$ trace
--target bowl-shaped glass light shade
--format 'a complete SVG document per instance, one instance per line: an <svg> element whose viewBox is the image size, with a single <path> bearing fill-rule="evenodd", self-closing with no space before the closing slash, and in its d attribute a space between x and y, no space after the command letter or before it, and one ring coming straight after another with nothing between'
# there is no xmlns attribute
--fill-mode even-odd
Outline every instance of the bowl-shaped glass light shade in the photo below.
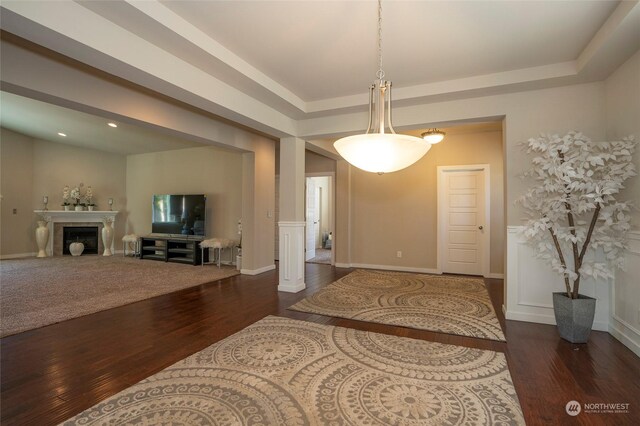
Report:
<svg viewBox="0 0 640 426"><path fill-rule="evenodd" d="M431 144L436 144L440 142L444 139L445 134L443 132L437 131L430 131L422 134L423 139L430 143Z"/></svg>
<svg viewBox="0 0 640 426"><path fill-rule="evenodd" d="M405 168L420 160L429 150L432 146L421 138L401 134L383 133L371 133L351 136L337 140L334 145L339 154L352 165L366 171L376 173L391 173Z"/></svg>

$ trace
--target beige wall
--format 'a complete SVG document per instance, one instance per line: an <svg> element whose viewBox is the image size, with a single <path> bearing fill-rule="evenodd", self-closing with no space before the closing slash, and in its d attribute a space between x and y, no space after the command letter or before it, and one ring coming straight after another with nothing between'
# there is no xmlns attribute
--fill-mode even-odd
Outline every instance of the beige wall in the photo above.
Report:
<svg viewBox="0 0 640 426"><path fill-rule="evenodd" d="M614 140L633 134L638 142L634 158L636 169L640 174L640 50L609 77L605 82L606 98L606 121L607 127L606 134L608 140ZM640 206L640 178L637 176L628 180L620 199L634 199L636 206ZM636 229L640 229L640 210L634 210L632 214L632 226Z"/></svg>
<svg viewBox="0 0 640 426"><path fill-rule="evenodd" d="M605 94L603 82L591 83L520 92L406 106L395 106L393 110L393 122L396 130L431 127L433 123L448 122L475 121L488 118L505 119L505 144L506 166L505 173L507 184L505 201L507 208L506 223L510 225L521 225L523 216L521 208L512 204L528 187L529 183L520 179L519 174L529 166L530 158L518 143L541 133L565 133L571 130L579 130L595 140L603 138L605 134ZM367 122L366 112L326 117L319 117L298 121L300 137L313 138L330 137L355 131L354 126L360 125L364 126Z"/></svg>
<svg viewBox="0 0 640 426"><path fill-rule="evenodd" d="M305 173L315 173L336 172L336 161L327 157L323 156L307 150L305 153Z"/></svg>
<svg viewBox="0 0 640 426"><path fill-rule="evenodd" d="M274 239L275 217L275 145L272 141L262 138L254 141L254 152L243 154L243 186L244 190L243 209L243 241L245 233L254 243L249 247L250 253L243 247L243 270L249 269L257 271L275 267L274 261L275 257L274 252L275 243ZM248 254L252 264L245 265Z"/></svg>
<svg viewBox="0 0 640 426"><path fill-rule="evenodd" d="M122 237L126 220L126 199L125 190L126 156L115 154L63 144L39 140L34 140L33 173L34 178L33 183L34 190L33 199L34 206L41 206L41 195L49 195L49 209L61 210L63 186L68 185L72 188L82 183L86 186L91 186L94 194L93 201L96 205L95 210L108 210L107 198L114 198L113 210L122 210L124 214L119 214L116 219L116 242Z"/></svg>
<svg viewBox="0 0 640 426"><path fill-rule="evenodd" d="M0 202L0 257L31 253L36 252L35 239L35 220L33 200L33 143L32 139L4 128L0 128L0 189L2 198ZM13 209L16 209L16 214L13 214Z"/></svg>
<svg viewBox="0 0 640 426"><path fill-rule="evenodd" d="M125 224L127 220L125 186L126 160L124 156L70 145L39 140L33 140L3 128L2 138L3 148L7 145L10 149L3 149L2 160L3 168L2 175L3 197L6 189L8 194L21 193L25 200L19 201L25 205L20 210L21 224L18 231L10 230L11 216L7 216L8 221L6 226L3 216L2 227L8 229L7 244L3 233L3 255L29 253L36 250L35 235L33 231L37 217L33 214L33 209L42 209L42 195L49 196L49 210L61 210L62 190L65 185L72 187L82 183L86 186L91 185L95 195L93 199L96 204L96 209L108 210L107 199L114 198L114 210L122 210L116 219L115 234L115 241L119 241L124 234ZM27 246L23 246L25 232L23 222L28 218L31 229L25 234L29 237ZM3 199L3 214L6 207ZM7 203L9 211L13 208ZM13 232L19 232L14 237Z"/></svg>
<svg viewBox="0 0 640 426"><path fill-rule="evenodd" d="M605 83L606 94L607 136L608 141L632 134L640 142L640 51L639 51L609 77ZM640 334L636 331L640 329L640 281L634 271L638 270L632 262L637 262L639 246L637 238L640 227L640 211L636 210L631 212L632 218L632 226L636 235L629 235L636 240L629 243L636 246L626 253L627 271L616 271L613 306L611 314L610 329L619 340L637 352L640 347ZM622 200L634 200L636 206L640 205L640 177L636 176L628 180L620 198ZM637 169L640 173L640 149L637 145L634 160Z"/></svg>
<svg viewBox="0 0 640 426"><path fill-rule="evenodd" d="M91 73L90 69L76 67L71 63L56 60L2 40L2 80L13 93L95 114L154 129L169 134L211 145L215 145L238 150L253 156L255 169L243 168L242 183L247 182L246 190L243 194L243 219L249 226L242 245L246 249L242 266L254 271L273 266L273 219L266 216L266 207L273 207L274 194L272 186L274 181L274 140L236 127L218 120L213 116L158 96L147 90L139 90L134 86L121 84L100 74Z"/></svg>
<svg viewBox="0 0 640 426"><path fill-rule="evenodd" d="M338 167L338 196L342 205L338 213L338 230L350 229L349 242L351 246L350 262L345 261L346 250L341 249L344 238L340 239L338 247L339 263L349 263L429 269L437 269L437 166L489 163L491 172L491 235L490 272L496 274L503 273L503 248L505 227L503 201L502 131L469 134L449 135L443 143L436 145L416 164L402 171L379 176L350 167L350 178L344 175L344 168ZM346 216L342 208L349 210L350 203L351 226L345 225ZM345 186L349 186L350 181L349 200L345 200ZM403 251L402 259L396 257L396 251Z"/></svg>
<svg viewBox="0 0 640 426"><path fill-rule="evenodd" d="M352 263L351 250L352 246L351 242L352 216L352 206L351 197L353 168L344 160L338 160L336 163L336 169L335 200L336 204L335 211L335 231L333 244L334 256L336 265L341 264L348 265Z"/></svg>
<svg viewBox="0 0 640 426"><path fill-rule="evenodd" d="M131 155L126 158L126 185L128 218L127 231L142 235L151 233L152 199L153 194L203 194L207 195L206 226L207 236L237 239L237 222L242 216L242 154L206 147L152 153Z"/></svg>

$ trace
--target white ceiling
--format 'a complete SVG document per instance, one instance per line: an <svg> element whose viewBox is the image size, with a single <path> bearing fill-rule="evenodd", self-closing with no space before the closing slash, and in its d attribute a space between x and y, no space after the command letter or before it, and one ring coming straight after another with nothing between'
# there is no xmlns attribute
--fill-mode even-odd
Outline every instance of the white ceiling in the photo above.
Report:
<svg viewBox="0 0 640 426"><path fill-rule="evenodd" d="M272 136L324 137L321 121L367 110L368 85L376 78L376 1L166 1L150 0L84 1L2 0L2 29L99 69ZM640 1L406 1L384 0L383 5L384 70L394 86L394 108L416 105L603 80L640 48Z"/></svg>
<svg viewBox="0 0 640 426"><path fill-rule="evenodd" d="M575 60L617 5L617 1L384 1L383 6L383 44L384 70L397 88L565 62ZM306 101L314 101L365 92L377 69L377 6L375 1L162 1L163 4L241 58Z"/></svg>
<svg viewBox="0 0 640 426"><path fill-rule="evenodd" d="M0 126L37 139L67 144L124 155L163 151L201 146L201 144L169 136L153 130L84 113L4 92L0 92L1 111L0 116ZM119 127L113 128L108 126L108 122L114 122ZM65 133L66 137L59 136L58 132Z"/></svg>

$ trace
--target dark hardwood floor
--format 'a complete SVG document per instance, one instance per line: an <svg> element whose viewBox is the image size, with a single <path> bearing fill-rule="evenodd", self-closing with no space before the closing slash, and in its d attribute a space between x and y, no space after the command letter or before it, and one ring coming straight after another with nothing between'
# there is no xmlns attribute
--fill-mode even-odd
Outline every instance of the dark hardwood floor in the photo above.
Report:
<svg viewBox="0 0 640 426"><path fill-rule="evenodd" d="M268 315L275 315L414 338L505 352L517 392L527 423L531 425L560 425L583 424L640 425L640 359L606 332L593 332L589 344L573 345L560 339L554 326L504 320L502 312L502 280L486 280L496 312L505 331L508 343L485 340L287 311L287 307L351 271L325 265L308 264L306 268L306 290L297 294L277 293L277 271L254 276L237 276L105 311L1 339L0 401L2 425L46 425L59 423L110 396ZM629 414L581 414L572 418L565 413L565 405L570 399L585 403L629 403Z"/></svg>

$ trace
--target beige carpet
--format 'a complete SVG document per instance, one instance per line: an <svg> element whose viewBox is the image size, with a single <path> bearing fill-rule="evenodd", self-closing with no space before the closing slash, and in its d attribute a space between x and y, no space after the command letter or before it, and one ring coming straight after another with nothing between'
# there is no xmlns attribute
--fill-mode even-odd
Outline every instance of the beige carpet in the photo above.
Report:
<svg viewBox="0 0 640 426"><path fill-rule="evenodd" d="M315 249L316 255L312 258L307 261L309 263L327 264L331 264L331 257L332 253L331 250L327 249Z"/></svg>
<svg viewBox="0 0 640 426"><path fill-rule="evenodd" d="M501 341L506 341L482 279L473 278L361 270L357 270L288 308L294 310L336 317L387 324Z"/></svg>
<svg viewBox="0 0 640 426"><path fill-rule="evenodd" d="M215 265L196 266L168 263L117 256L108 257L98 256L62 256L46 258L31 258L0 261L0 336L5 336L36 328L183 289L238 274L235 269L229 267L218 269Z"/></svg>
<svg viewBox="0 0 640 426"><path fill-rule="evenodd" d="M179 362L83 412L63 424L68 425L139 424L228 425L525 425L504 355L500 353L366 332L277 317L268 317L247 328Z"/></svg>

